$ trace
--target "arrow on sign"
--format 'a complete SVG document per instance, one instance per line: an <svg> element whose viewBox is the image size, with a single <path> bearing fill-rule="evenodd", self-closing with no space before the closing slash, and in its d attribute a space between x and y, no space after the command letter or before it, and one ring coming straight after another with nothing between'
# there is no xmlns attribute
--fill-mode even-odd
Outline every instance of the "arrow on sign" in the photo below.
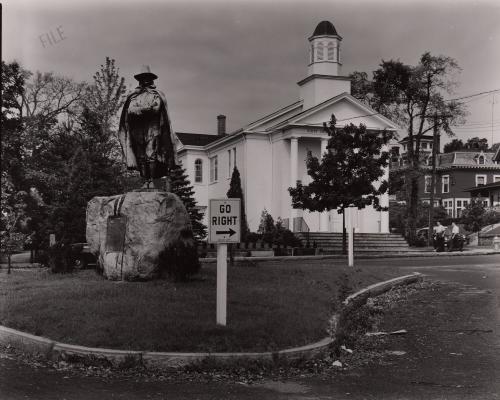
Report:
<svg viewBox="0 0 500 400"><path fill-rule="evenodd" d="M229 234L229 236L231 236L235 234L236 232L232 229L231 228L227 231L216 231L216 234Z"/></svg>

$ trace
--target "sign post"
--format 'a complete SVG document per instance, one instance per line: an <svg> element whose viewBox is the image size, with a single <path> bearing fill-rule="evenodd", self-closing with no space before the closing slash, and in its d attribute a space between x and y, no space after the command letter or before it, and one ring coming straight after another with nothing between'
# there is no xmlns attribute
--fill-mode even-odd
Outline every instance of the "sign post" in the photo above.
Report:
<svg viewBox="0 0 500 400"><path fill-rule="evenodd" d="M353 213L353 206L349 206L348 209L348 219L347 223L348 227L348 266L353 268L354 264L354 234Z"/></svg>
<svg viewBox="0 0 500 400"><path fill-rule="evenodd" d="M216 321L218 325L226 326L227 320L227 243L239 243L241 239L240 218L240 199L210 199L209 204L209 234L208 239L209 243L217 244L217 292Z"/></svg>

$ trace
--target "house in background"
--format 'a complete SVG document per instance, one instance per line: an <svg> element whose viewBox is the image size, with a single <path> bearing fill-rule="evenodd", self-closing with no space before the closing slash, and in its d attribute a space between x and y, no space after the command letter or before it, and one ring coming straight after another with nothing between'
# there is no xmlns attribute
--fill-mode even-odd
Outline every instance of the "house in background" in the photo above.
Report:
<svg viewBox="0 0 500 400"><path fill-rule="evenodd" d="M462 211L471 201L472 197L478 198L486 207L500 205L500 200L490 195L482 196L476 194L487 193L483 190L472 190L472 188L489 187L500 182L500 156L498 152L485 151L484 139L478 139L479 143L470 139L468 148L458 151L437 154L434 196L434 204L443 206L450 217L459 218ZM419 182L419 198L425 203L429 203L431 190L432 156L432 136L424 136L421 143L428 143L421 153L422 167L424 173ZM407 167L406 150L395 156L394 149L391 161L391 170L401 170ZM402 147L405 143L405 139L399 142Z"/></svg>
<svg viewBox="0 0 500 400"><path fill-rule="evenodd" d="M255 121L234 132L226 133L224 116L218 116L218 135L183 133L177 133L178 141L177 146L178 156L193 185L198 206L205 211L210 198L225 198L227 193L233 168L237 167L241 175L248 224L251 231L256 231L260 221L261 212L265 208L276 220L279 216L292 231L342 232L342 215L335 210L323 213L303 211L292 207L288 188L296 185L297 181L310 182L306 167L307 152L311 151L314 156L319 157L326 151L328 136L323 129L322 124L329 121L333 113L337 117L338 127L348 123L363 124L369 129L378 131L387 130L396 131L398 126L350 95L350 79L341 74L340 44L342 39L331 22L323 21L317 25L307 47L309 56L308 72L306 77L298 82L299 90L298 100ZM377 211L371 207L355 211L354 224L358 232L374 233L389 232L388 212ZM388 206L388 193L380 198L381 206Z"/></svg>

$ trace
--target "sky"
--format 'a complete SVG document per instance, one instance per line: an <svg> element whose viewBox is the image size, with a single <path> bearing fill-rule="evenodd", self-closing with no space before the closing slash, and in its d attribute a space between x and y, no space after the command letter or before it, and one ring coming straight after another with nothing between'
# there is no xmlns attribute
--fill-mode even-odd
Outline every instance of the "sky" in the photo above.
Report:
<svg viewBox="0 0 500 400"><path fill-rule="evenodd" d="M173 126L175 131L215 134L217 129L217 114L227 115L227 131L234 131L255 120L298 99L298 82L306 76L308 56L308 40L317 24L323 20L331 21L342 38L341 50L343 76L355 71L366 71L370 76L382 60L398 59L414 66L424 51L455 58L462 70L456 77L459 83L452 98L500 89L500 1L496 0L328 0L272 0L142 0L91 0L81 1L59 0L3 0L2 59L8 62L16 60L29 70L46 72L51 71L82 81L90 81L107 56L114 58L130 89L136 86L133 76L146 63L159 77L155 85L166 94ZM495 142L500 142L500 91L467 99L469 114L465 125L456 128L457 138L464 139L475 136L486 137L491 144L492 128ZM48 44L45 35L52 33L58 43Z"/></svg>

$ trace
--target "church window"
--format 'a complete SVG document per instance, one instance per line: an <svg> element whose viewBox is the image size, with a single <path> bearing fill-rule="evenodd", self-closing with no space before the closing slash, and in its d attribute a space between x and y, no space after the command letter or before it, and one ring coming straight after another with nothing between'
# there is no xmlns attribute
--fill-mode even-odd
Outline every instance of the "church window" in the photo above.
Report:
<svg viewBox="0 0 500 400"><path fill-rule="evenodd" d="M197 183L201 183L203 180L203 171L202 160L200 159L196 159L195 162L195 182Z"/></svg>
<svg viewBox="0 0 500 400"><path fill-rule="evenodd" d="M324 57L323 50L323 43L321 42L319 42L317 46L317 60L319 61L323 61Z"/></svg>
<svg viewBox="0 0 500 400"><path fill-rule="evenodd" d="M329 42L327 48L327 57L328 61L334 61L334 44L333 42Z"/></svg>
<svg viewBox="0 0 500 400"><path fill-rule="evenodd" d="M217 181L218 179L218 163L217 156L213 156L215 157L210 158L210 183L213 183Z"/></svg>

